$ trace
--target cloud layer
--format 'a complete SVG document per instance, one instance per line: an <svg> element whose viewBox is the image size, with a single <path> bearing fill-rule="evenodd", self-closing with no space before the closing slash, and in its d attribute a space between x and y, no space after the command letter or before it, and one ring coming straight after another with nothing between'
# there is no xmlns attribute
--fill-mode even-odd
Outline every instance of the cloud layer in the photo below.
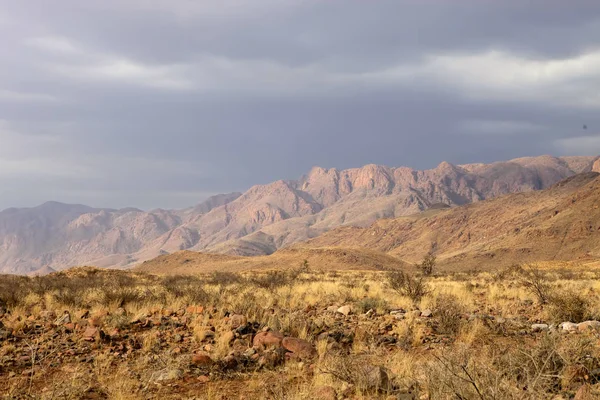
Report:
<svg viewBox="0 0 600 400"><path fill-rule="evenodd" d="M74 0L12 2L0 0L0 33L2 37L0 83L0 207L35 205L49 199L101 206L184 207L216 192L243 190L252 184L299 176L314 165L343 168L372 163L429 168L444 160L457 163L482 162L546 153L560 155L600 153L600 18L600 3L592 1L535 0L531 1L429 0L382 0L375 2L355 0L228 0L218 1L114 0L82 2Z"/></svg>

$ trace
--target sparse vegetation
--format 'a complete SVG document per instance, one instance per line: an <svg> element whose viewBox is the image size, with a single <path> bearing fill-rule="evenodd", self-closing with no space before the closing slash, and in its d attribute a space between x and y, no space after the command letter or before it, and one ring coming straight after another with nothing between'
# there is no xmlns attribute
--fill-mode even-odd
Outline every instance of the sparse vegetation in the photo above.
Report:
<svg viewBox="0 0 600 400"><path fill-rule="evenodd" d="M274 398L289 399L326 398L325 394L343 398L370 399L404 398L409 399L523 399L572 398L583 385L595 396L600 386L600 322L579 322L598 317L594 313L600 306L600 285L595 271L565 271L529 266L504 270L502 278L487 272L444 274L439 272L426 278L399 270L379 272L322 272L301 267L276 272L218 273L195 276L164 276L83 268L41 277L0 276L0 357L0 393L6 398L101 398L236 398L241 394L249 398ZM294 342L296 347L253 347L253 340L266 330ZM540 291L547 297L544 303L539 298ZM523 284L527 278L536 285Z"/></svg>
<svg viewBox="0 0 600 400"><path fill-rule="evenodd" d="M410 298L414 303L418 303L422 298L430 292L430 289L423 277L417 277L401 270L389 270L387 273L387 280L389 287L401 295Z"/></svg>

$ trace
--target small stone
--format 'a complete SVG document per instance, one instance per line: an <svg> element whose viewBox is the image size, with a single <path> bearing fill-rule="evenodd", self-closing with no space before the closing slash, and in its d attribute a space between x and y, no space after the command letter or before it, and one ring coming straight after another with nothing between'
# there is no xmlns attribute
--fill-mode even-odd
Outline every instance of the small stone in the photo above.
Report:
<svg viewBox="0 0 600 400"><path fill-rule="evenodd" d="M342 314L346 316L350 315L352 312L352 308L348 305L344 305L346 306L342 306L337 309L336 312Z"/></svg>
<svg viewBox="0 0 600 400"><path fill-rule="evenodd" d="M202 384L206 384L206 383L210 382L210 378L209 377L205 375L202 375L197 378L197 381Z"/></svg>
<svg viewBox="0 0 600 400"><path fill-rule="evenodd" d="M559 325L559 326L562 331L567 332L573 332L577 331L578 327L577 324L570 322L564 322Z"/></svg>
<svg viewBox="0 0 600 400"><path fill-rule="evenodd" d="M375 313L376 312L372 309L369 310L364 314L368 317L370 317L374 315Z"/></svg>
<svg viewBox="0 0 600 400"><path fill-rule="evenodd" d="M69 312L67 311L66 310L63 314L54 321L54 325L57 326L63 325L71 322L71 317Z"/></svg>
<svg viewBox="0 0 600 400"><path fill-rule="evenodd" d="M590 320L592 321L587 321L577 324L577 328L580 332L592 330L600 330L600 321L596 321Z"/></svg>
<svg viewBox="0 0 600 400"><path fill-rule="evenodd" d="M84 340L90 341L94 341L98 333L98 329L95 327L89 327L84 331L83 336Z"/></svg>
<svg viewBox="0 0 600 400"><path fill-rule="evenodd" d="M199 366L209 366L213 364L214 362L208 353L204 352L198 352L192 356L192 363Z"/></svg>
<svg viewBox="0 0 600 400"><path fill-rule="evenodd" d="M277 347L281 347L281 344L284 337L283 335L277 332L273 332L269 331L270 332L261 332L255 335L253 342L253 346L260 348Z"/></svg>
<svg viewBox="0 0 600 400"><path fill-rule="evenodd" d="M282 346L287 350L293 353L297 357L301 359L305 359L310 358L316 356L317 352L313 345L306 341L298 338L287 337L282 340Z"/></svg>
<svg viewBox="0 0 600 400"><path fill-rule="evenodd" d="M540 332L549 330L549 325L547 324L533 324L531 327L532 331L535 332Z"/></svg>
<svg viewBox="0 0 600 400"><path fill-rule="evenodd" d="M338 308L337 306L330 306L328 307L327 307L326 311L329 312L333 312L333 313L337 312Z"/></svg>
<svg viewBox="0 0 600 400"><path fill-rule="evenodd" d="M324 400L337 400L337 394L334 388L330 386L318 386L313 389L311 393L312 394L311 398L315 399Z"/></svg>
<svg viewBox="0 0 600 400"><path fill-rule="evenodd" d="M421 317L423 317L427 318L431 317L433 313L432 312L430 309L426 309L421 312Z"/></svg>
<svg viewBox="0 0 600 400"><path fill-rule="evenodd" d="M405 314L401 313L397 313L399 314L394 314L394 319L397 320L404 320L406 318Z"/></svg>
<svg viewBox="0 0 600 400"><path fill-rule="evenodd" d="M592 393L591 386L588 384L583 384L577 391L573 400L590 400L597 399L597 397Z"/></svg>

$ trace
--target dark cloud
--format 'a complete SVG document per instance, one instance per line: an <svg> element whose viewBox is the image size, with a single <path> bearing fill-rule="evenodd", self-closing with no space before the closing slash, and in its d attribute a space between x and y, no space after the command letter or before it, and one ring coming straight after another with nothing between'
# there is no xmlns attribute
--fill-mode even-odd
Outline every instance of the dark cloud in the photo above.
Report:
<svg viewBox="0 0 600 400"><path fill-rule="evenodd" d="M314 165L343 168L373 163L429 168L444 160L456 163L485 162L537 154L592 154L600 152L600 95L600 2L583 0L482 1L318 0L229 0L210 2L151 0L75 1L71 0L12 2L0 0L0 33L2 37L0 79L0 207L32 205L50 199L101 206L178 207L190 205L213 193L245 189L253 184L298 177Z"/></svg>

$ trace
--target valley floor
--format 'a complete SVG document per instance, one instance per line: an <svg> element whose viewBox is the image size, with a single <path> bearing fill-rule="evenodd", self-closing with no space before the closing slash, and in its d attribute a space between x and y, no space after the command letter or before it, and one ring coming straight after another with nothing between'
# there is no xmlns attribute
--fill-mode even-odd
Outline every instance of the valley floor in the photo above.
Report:
<svg viewBox="0 0 600 400"><path fill-rule="evenodd" d="M0 276L0 398L13 399L322 399L591 399L600 397L600 290L600 270L564 265L514 267L497 272L467 272L427 276L407 275L399 271L321 271L307 267L276 272L218 273L195 276L158 276L145 273L81 268L39 277Z"/></svg>

